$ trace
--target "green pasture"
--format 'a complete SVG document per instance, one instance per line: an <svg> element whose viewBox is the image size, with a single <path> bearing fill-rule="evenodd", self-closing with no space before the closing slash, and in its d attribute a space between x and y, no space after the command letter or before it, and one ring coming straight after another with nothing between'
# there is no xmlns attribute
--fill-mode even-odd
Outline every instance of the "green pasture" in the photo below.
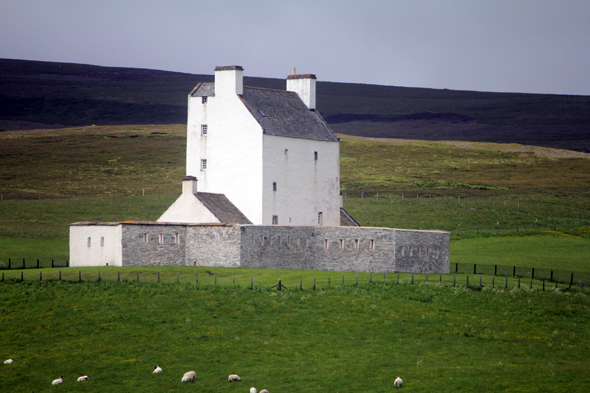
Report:
<svg viewBox="0 0 590 393"><path fill-rule="evenodd" d="M404 378L404 390L426 392L564 392L586 392L590 384L587 353L590 349L589 313L590 296L581 290L531 291L526 287L503 289L454 287L448 284L393 282L283 290L233 285L199 285L187 282L155 283L129 281L73 282L62 280L26 281L10 280L0 283L0 352L2 357L15 359L12 365L0 365L0 391L22 392L55 390L75 392L199 391L208 392L244 392L252 386L274 392L390 392L396 374ZM194 384L181 384L182 373L195 369L198 378ZM240 374L242 382L229 384L226 377L231 373ZM51 380L64 375L65 382L58 387L51 387ZM74 380L81 375L88 375L90 380L81 384ZM151 374L156 363L165 370L160 374Z"/></svg>

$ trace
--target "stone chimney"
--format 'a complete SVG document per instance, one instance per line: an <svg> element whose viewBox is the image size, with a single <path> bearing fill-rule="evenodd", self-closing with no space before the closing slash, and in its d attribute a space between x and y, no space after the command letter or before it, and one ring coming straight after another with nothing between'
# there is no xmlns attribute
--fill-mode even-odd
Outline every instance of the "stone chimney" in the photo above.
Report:
<svg viewBox="0 0 590 393"><path fill-rule="evenodd" d="M293 75L289 75L287 78L287 85L286 90L289 91L296 92L308 108L315 110L316 108L316 76L313 74L295 74L295 69L293 69Z"/></svg>
<svg viewBox="0 0 590 393"><path fill-rule="evenodd" d="M190 194L195 195L197 192L197 183L198 181L196 177L192 176L186 176L183 178L182 189L182 194Z"/></svg>
<svg viewBox="0 0 590 393"><path fill-rule="evenodd" d="M238 95L243 94L243 68L240 66L234 65L232 66L219 66L215 67L215 96Z"/></svg>

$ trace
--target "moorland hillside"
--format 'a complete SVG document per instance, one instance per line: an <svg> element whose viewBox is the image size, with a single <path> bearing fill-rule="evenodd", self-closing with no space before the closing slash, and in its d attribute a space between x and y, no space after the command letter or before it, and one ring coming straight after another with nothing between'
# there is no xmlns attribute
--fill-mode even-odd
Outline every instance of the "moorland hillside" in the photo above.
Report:
<svg viewBox="0 0 590 393"><path fill-rule="evenodd" d="M448 140L523 144L590 152L590 96L582 96L483 92L326 82L318 75L318 109L336 132L349 135L426 140ZM37 129L92 125L153 124L182 124L186 122L186 96L197 83L213 81L213 76L130 68L103 67L91 65L0 59L0 130ZM281 79L246 77L246 85L284 90L285 81Z"/></svg>

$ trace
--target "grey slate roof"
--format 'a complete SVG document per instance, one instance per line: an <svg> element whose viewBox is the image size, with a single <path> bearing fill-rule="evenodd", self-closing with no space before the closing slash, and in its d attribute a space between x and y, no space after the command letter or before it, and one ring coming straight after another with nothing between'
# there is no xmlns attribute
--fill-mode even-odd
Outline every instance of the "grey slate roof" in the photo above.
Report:
<svg viewBox="0 0 590 393"><path fill-rule="evenodd" d="M224 223L247 224L253 224L224 194L207 193L199 192L194 195L199 199L199 200L220 222Z"/></svg>
<svg viewBox="0 0 590 393"><path fill-rule="evenodd" d="M339 140L322 117L317 111L308 109L307 107L295 92L249 87L243 87L243 93L240 97L246 107L261 126L265 134L269 135L335 142ZM207 96L215 96L214 83L201 83L195 87L191 93L192 97Z"/></svg>
<svg viewBox="0 0 590 393"><path fill-rule="evenodd" d="M340 208L340 225L343 226L354 226L358 227L362 226L343 208Z"/></svg>

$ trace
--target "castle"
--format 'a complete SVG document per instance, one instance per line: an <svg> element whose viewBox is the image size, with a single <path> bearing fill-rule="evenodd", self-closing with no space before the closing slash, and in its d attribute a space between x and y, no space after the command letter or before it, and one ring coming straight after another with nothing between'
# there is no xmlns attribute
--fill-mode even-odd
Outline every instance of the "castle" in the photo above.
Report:
<svg viewBox="0 0 590 393"><path fill-rule="evenodd" d="M103 265L128 266L221 266L354 271L447 273L449 269L449 232L362 227L343 209L340 188L339 140L316 110L316 76L311 74L287 76L286 91L243 86L243 68L239 66L215 67L215 83L199 83L188 96L187 146L186 174L182 194L156 222L83 222L70 225L70 266L98 266Z"/></svg>

